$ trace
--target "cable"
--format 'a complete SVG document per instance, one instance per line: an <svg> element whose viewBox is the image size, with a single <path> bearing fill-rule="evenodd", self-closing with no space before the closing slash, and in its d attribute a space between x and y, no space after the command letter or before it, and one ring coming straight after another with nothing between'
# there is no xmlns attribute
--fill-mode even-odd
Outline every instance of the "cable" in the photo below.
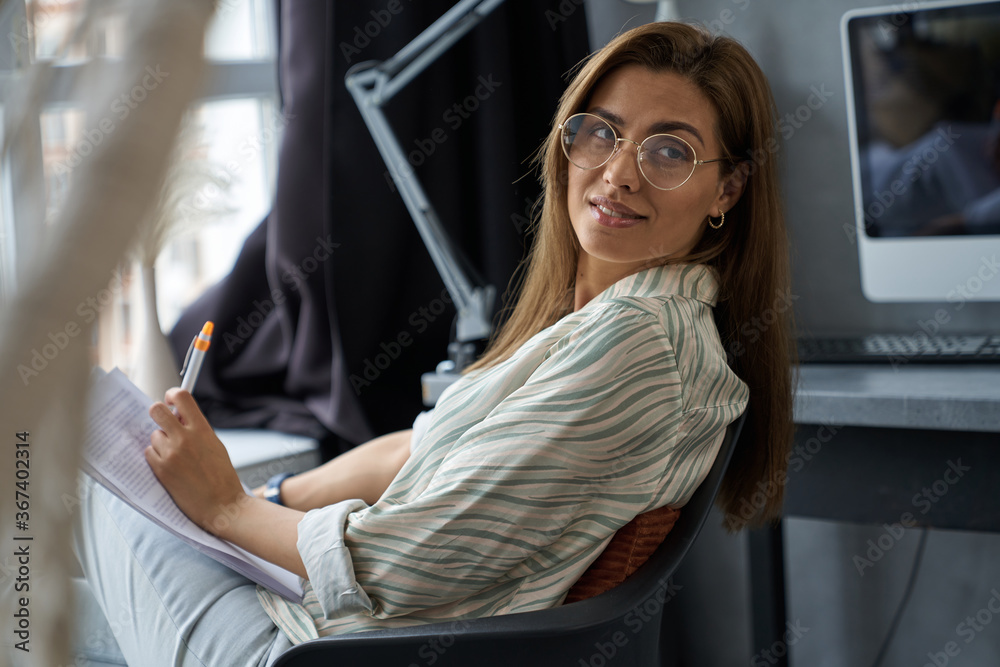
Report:
<svg viewBox="0 0 1000 667"><path fill-rule="evenodd" d="M910 575L902 598L898 606L886 636L875 659L872 667L878 667L884 658L911 595L923 556L928 535L928 530L925 526L921 532L920 540L917 547Z"/></svg>

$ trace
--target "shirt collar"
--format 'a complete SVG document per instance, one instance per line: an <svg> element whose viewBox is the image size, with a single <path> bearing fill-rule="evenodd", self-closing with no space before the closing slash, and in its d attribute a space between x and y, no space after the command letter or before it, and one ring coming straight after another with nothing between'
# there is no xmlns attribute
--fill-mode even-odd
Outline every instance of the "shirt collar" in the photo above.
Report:
<svg viewBox="0 0 1000 667"><path fill-rule="evenodd" d="M716 306L719 289L718 277L714 269L703 264L668 264L643 270L619 280L596 297L594 302L627 296L640 297L660 297L674 294L700 301L711 307Z"/></svg>

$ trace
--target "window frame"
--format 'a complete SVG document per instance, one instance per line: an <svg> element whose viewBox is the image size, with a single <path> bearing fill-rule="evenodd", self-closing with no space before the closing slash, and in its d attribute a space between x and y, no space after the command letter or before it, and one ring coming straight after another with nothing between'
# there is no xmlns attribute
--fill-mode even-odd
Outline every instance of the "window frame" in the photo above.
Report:
<svg viewBox="0 0 1000 667"><path fill-rule="evenodd" d="M45 210L45 188L33 193L24 184L30 181L44 183L41 126L40 117L32 117L20 131L17 140L12 142L0 166L0 305L8 303L28 269L27 262L36 255L37 246L42 240L41 230L31 228L33 221L41 220ZM260 101L262 119L267 108L281 112L278 79L278 21L273 4L262 0L245 0L254 3L253 16L259 16L261 3L272 7L266 14L267 28L270 32L269 56L254 59L232 60L209 59L206 55L203 89L190 103L192 108L205 103L230 99L251 99ZM24 69L31 61L32 42L28 36L26 0L0 3L0 33L8 36L11 49L0 48L0 108L6 109L8 100ZM42 112L73 103L71 97L72 83L85 67L95 67L95 62L52 66L52 83L47 89ZM272 164L274 151L265 151L263 155L266 183L273 183L277 164ZM116 59L100 57L96 64L98 75L103 67L116 67ZM3 113L4 131L2 137L6 136L7 115Z"/></svg>

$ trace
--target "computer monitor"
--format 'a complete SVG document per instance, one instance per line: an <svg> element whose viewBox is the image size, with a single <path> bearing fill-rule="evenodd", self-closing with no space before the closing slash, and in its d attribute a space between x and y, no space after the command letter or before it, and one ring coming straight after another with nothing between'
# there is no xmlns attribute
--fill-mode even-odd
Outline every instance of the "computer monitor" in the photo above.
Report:
<svg viewBox="0 0 1000 667"><path fill-rule="evenodd" d="M872 302L931 302L1000 301L1000 18L1000 1L909 3L847 12L841 23L856 220L844 226L858 245L863 293Z"/></svg>

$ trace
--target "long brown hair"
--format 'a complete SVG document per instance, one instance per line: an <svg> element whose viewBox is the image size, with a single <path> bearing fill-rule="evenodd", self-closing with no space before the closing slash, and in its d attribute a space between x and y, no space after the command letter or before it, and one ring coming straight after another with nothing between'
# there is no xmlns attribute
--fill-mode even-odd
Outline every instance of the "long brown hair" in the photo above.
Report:
<svg viewBox="0 0 1000 667"><path fill-rule="evenodd" d="M610 71L627 64L639 64L655 71L670 71L684 76L696 85L715 107L718 116L717 137L725 154L734 160L722 168L723 179L740 168L747 182L741 198L726 214L723 228L707 230L689 256L664 261L712 265L720 277L720 294L714 317L732 369L749 387L750 397L746 422L718 499L730 531L779 517L792 432L792 349L788 249L777 176L776 109L766 77L744 47L729 37L712 35L701 27L679 23L651 23L621 34L584 63L562 97L549 135L536 156L544 191L540 214L535 221L535 241L510 289L521 289L509 318L483 356L469 370L491 366L509 357L528 339L572 310L574 285L580 246L569 220L567 201L567 161L560 147L559 122L585 108L592 90Z"/></svg>

